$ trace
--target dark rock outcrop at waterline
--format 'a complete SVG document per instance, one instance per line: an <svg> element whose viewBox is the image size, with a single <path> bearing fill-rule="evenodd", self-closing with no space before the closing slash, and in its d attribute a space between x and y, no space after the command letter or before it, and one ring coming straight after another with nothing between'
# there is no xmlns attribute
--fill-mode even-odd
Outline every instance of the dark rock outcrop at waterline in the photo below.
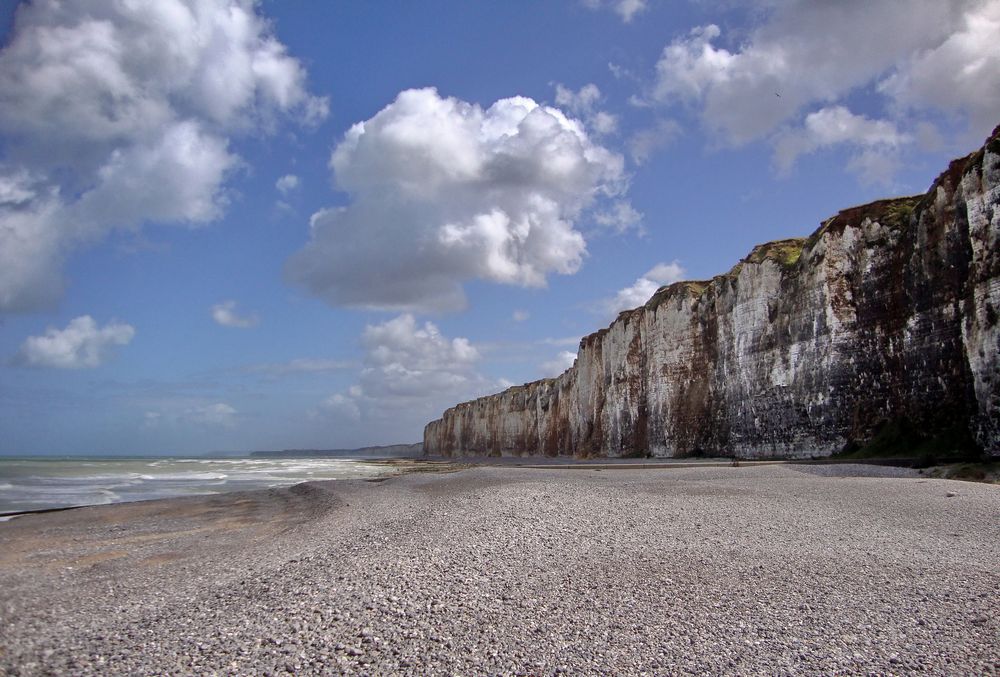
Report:
<svg viewBox="0 0 1000 677"><path fill-rule="evenodd" d="M990 454L1000 451L1000 126L981 150L953 162L924 195L879 201L839 212L809 237L759 245L729 272L707 281L681 282L660 289L643 307L621 313L611 326L582 339L575 365L557 378L533 382L453 407L425 427L424 453L435 455L509 455L680 456L704 453L796 457L826 455L871 440L880 428L903 421L928 436L943 433L965 435Z"/></svg>

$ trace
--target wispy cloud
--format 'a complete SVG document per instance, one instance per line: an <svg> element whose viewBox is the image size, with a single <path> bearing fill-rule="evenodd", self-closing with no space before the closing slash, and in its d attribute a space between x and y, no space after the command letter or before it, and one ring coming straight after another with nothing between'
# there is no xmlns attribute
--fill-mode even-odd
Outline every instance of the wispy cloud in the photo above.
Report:
<svg viewBox="0 0 1000 677"><path fill-rule="evenodd" d="M558 337L554 338L550 337L541 339L536 342L537 344L557 347L566 346L576 346L579 344L582 337L578 336L574 336L572 337Z"/></svg>
<svg viewBox="0 0 1000 677"><path fill-rule="evenodd" d="M568 351L561 351L556 356L549 360L542 363L539 367L539 371L543 377L554 377L563 373L573 365L577 357L576 353Z"/></svg>
<svg viewBox="0 0 1000 677"><path fill-rule="evenodd" d="M244 370L251 373L260 373L275 377L297 374L334 372L357 367L359 363L350 361L318 358L299 358L284 362L255 364L247 366Z"/></svg>
<svg viewBox="0 0 1000 677"><path fill-rule="evenodd" d="M604 99L597 85L590 83L575 91L557 82L555 86L556 93L555 102L559 106L582 118L592 133L601 136L615 133L618 128L618 117L598 107Z"/></svg>
<svg viewBox="0 0 1000 677"><path fill-rule="evenodd" d="M645 164L653 155L658 150L671 144L681 134L681 127L676 121L663 118L650 127L637 131L630 136L627 142L630 156L637 165Z"/></svg>
<svg viewBox="0 0 1000 677"><path fill-rule="evenodd" d="M225 428L235 428L238 411L227 403L219 402L190 408L183 413L183 419L193 423L209 426L217 426Z"/></svg>
<svg viewBox="0 0 1000 677"><path fill-rule="evenodd" d="M228 300L212 306L211 313L213 320L218 324L222 326L236 328L251 328L256 326L260 323L260 318L256 313L244 314L240 314L237 310L237 303L233 300Z"/></svg>
<svg viewBox="0 0 1000 677"><path fill-rule="evenodd" d="M587 7L594 10L605 8L612 10L617 14L624 23L630 23L634 17L646 10L648 6L648 0L583 0L583 4Z"/></svg>
<svg viewBox="0 0 1000 677"><path fill-rule="evenodd" d="M631 285L618 291L614 297L600 302L598 306L601 312L612 317L622 311L638 307L646 303L661 286L682 280L687 273L677 260L669 263L661 263L655 266L640 277Z"/></svg>
<svg viewBox="0 0 1000 677"><path fill-rule="evenodd" d="M291 174L280 177L276 182L275 187L282 195L286 195L295 190L300 185L300 180L298 176Z"/></svg>

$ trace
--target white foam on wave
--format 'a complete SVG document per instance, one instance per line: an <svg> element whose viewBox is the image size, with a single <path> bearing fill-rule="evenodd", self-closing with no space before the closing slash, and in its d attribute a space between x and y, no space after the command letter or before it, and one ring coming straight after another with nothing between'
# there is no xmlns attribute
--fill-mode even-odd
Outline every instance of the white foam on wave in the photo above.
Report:
<svg viewBox="0 0 1000 677"><path fill-rule="evenodd" d="M105 504L185 495L224 493L228 491L284 487L307 481L361 478L386 473L385 469L363 464L354 459L314 458L271 459L263 458L229 458L225 459L151 459L142 461L114 459L95 461L28 462L0 464L0 471L10 467L27 474L13 478L0 475L0 512L42 508Z"/></svg>
<svg viewBox="0 0 1000 677"><path fill-rule="evenodd" d="M100 495L100 504L109 504L121 501L121 496L115 492L107 489L99 489L97 493Z"/></svg>
<svg viewBox="0 0 1000 677"><path fill-rule="evenodd" d="M215 481L228 479L228 475L223 473L199 472L178 472L176 473L167 473L154 476L149 479L153 480L170 481Z"/></svg>
<svg viewBox="0 0 1000 677"><path fill-rule="evenodd" d="M129 473L107 473L105 474L83 475L76 475L32 476L26 479L43 483L61 483L65 484L78 483L89 484L100 483L121 482L127 480L135 474Z"/></svg>
<svg viewBox="0 0 1000 677"><path fill-rule="evenodd" d="M118 476L113 476L106 481L99 483L107 488L125 488L138 486L150 481L156 480L156 476L134 473L128 473Z"/></svg>

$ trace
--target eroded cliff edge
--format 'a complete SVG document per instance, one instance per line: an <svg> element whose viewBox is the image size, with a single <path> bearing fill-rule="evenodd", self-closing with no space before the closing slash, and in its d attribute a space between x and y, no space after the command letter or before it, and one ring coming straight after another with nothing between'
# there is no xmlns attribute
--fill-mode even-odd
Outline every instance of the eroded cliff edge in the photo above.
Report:
<svg viewBox="0 0 1000 677"><path fill-rule="evenodd" d="M842 211L822 224L810 237L762 244L727 273L706 281L681 282L660 289L643 307L621 313L611 326L582 339L575 365L557 378L533 382L453 407L424 428L424 453L443 456L472 455L683 456L697 453L800 457L831 454L851 443L864 443L886 422L905 420L927 433L966 428L986 452L1000 452L1000 126L980 151L952 162L924 195L880 201Z"/></svg>

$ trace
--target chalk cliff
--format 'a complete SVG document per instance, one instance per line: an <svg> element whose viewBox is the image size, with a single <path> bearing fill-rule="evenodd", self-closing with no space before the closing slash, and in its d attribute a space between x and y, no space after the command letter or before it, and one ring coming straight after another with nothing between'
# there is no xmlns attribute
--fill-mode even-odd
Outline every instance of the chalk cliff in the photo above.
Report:
<svg viewBox="0 0 1000 677"><path fill-rule="evenodd" d="M557 378L533 382L453 407L425 427L424 453L435 455L505 455L682 456L699 453L799 457L831 454L850 444L865 444L884 423L904 420L928 434L965 427L985 451L1000 452L1000 126L980 151L952 162L924 195L880 201L842 211L822 224L811 237L761 244L727 273L706 281L681 282L662 288L642 307L621 313L611 326L582 339L575 365Z"/></svg>

